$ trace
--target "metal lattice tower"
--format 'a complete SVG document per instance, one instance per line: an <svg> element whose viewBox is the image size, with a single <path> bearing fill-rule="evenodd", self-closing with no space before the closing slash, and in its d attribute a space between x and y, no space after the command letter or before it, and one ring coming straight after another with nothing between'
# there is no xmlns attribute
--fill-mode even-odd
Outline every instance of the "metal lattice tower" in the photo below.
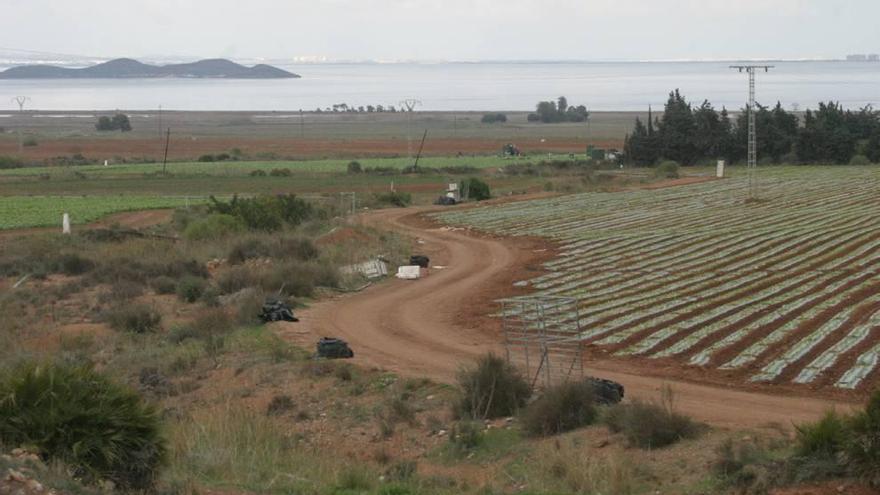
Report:
<svg viewBox="0 0 880 495"><path fill-rule="evenodd" d="M572 380L582 380L584 371L584 345L581 333L578 302L575 298L554 296L524 296L509 298L501 301L502 327L505 339L505 349L507 361L522 370L533 388L540 383L544 387Z"/></svg>
<svg viewBox="0 0 880 495"><path fill-rule="evenodd" d="M766 72L775 66L765 65L731 65L730 69L737 69L741 74L744 70L749 75L749 100L747 109L748 115L748 175L749 199L756 199L758 195L757 172L757 148L755 103L755 75L758 70L762 69Z"/></svg>

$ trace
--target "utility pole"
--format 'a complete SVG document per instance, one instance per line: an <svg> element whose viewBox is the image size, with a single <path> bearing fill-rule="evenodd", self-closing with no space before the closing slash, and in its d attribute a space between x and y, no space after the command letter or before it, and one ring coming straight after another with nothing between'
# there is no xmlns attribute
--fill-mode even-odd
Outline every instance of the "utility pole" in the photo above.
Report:
<svg viewBox="0 0 880 495"><path fill-rule="evenodd" d="M412 142L411 135L412 115L415 108L422 105L422 103L419 99L408 98L398 102L401 107L406 109L407 115L407 133L408 155L409 159L412 159Z"/></svg>
<svg viewBox="0 0 880 495"><path fill-rule="evenodd" d="M164 177L166 175L167 159L169 147L170 139L170 126L167 130L163 161L163 171L162 173Z"/></svg>
<svg viewBox="0 0 880 495"><path fill-rule="evenodd" d="M737 69L741 74L744 70L749 76L749 99L747 111L748 115L748 171L749 199L757 199L758 193L757 174L757 150L755 104L755 75L757 71L763 69L765 73L775 66L767 65L731 65L730 69Z"/></svg>
<svg viewBox="0 0 880 495"><path fill-rule="evenodd" d="M30 101L30 98L26 96L16 96L12 98L12 101L14 101L18 104L20 113L21 112L23 112L24 106L27 101Z"/></svg>
<svg viewBox="0 0 880 495"><path fill-rule="evenodd" d="M592 161L592 156L590 153L592 146L591 120L591 114L589 110L588 110L585 118L587 130L587 150L588 150L587 154L587 158Z"/></svg>
<svg viewBox="0 0 880 495"><path fill-rule="evenodd" d="M26 96L16 96L11 99L18 104L20 113L23 113L24 106L27 101L30 101L30 98ZM23 153L23 140L21 130L21 125L17 125L17 133L19 144L18 149L18 153L21 154Z"/></svg>
<svg viewBox="0 0 880 495"><path fill-rule="evenodd" d="M301 139L304 138L304 114L302 109L299 110L300 122L300 135Z"/></svg>

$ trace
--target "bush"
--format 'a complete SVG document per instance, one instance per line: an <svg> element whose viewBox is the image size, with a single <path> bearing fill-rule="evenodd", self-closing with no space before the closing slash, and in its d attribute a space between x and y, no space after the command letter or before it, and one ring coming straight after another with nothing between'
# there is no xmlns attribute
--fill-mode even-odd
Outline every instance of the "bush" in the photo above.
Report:
<svg viewBox="0 0 880 495"><path fill-rule="evenodd" d="M462 370L457 377L461 395L455 407L455 412L458 417L476 419L494 418L513 415L518 409L524 406L531 393L531 387L515 368L509 364L503 359L491 353L481 357L474 368Z"/></svg>
<svg viewBox="0 0 880 495"><path fill-rule="evenodd" d="M111 327L118 331L126 331L134 333L146 333L154 331L158 329L161 322L161 316L157 310L150 306L142 304L135 304L133 305L121 305L114 308L107 312L104 318Z"/></svg>
<svg viewBox="0 0 880 495"><path fill-rule="evenodd" d="M185 276L177 283L176 294L180 300L189 303L193 303L199 300L206 288L207 284L204 279L192 276Z"/></svg>
<svg viewBox="0 0 880 495"><path fill-rule="evenodd" d="M19 160L13 157L5 156L0 156L0 169L9 169L22 168L25 164Z"/></svg>
<svg viewBox="0 0 880 495"><path fill-rule="evenodd" d="M235 196L228 202L220 201L210 196L209 212L233 216L241 219L246 227L253 230L274 231L279 230L283 225L296 226L315 215L315 211L312 205L293 194L286 195L264 196L243 199Z"/></svg>
<svg viewBox="0 0 880 495"><path fill-rule="evenodd" d="M479 421L466 420L460 421L453 425L449 437L449 441L451 446L455 452L460 453L470 451L480 446L484 439L483 430L483 426Z"/></svg>
<svg viewBox="0 0 880 495"><path fill-rule="evenodd" d="M363 173L363 169L361 165L358 161L352 161L348 163L347 168L347 173L350 174L359 174Z"/></svg>
<svg viewBox="0 0 880 495"><path fill-rule="evenodd" d="M277 169L273 169L269 172L269 176L276 177L288 177L292 175L292 171L290 169L286 168L275 168Z"/></svg>
<svg viewBox="0 0 880 495"><path fill-rule="evenodd" d="M679 164L674 161L664 161L656 166L654 170L655 177L660 178L668 178L673 179L679 177Z"/></svg>
<svg viewBox="0 0 880 495"><path fill-rule="evenodd" d="M0 378L0 436L7 445L36 446L44 457L64 462L75 468L77 476L93 482L106 479L125 489L147 489L152 485L164 458L166 447L160 433L160 416L135 393L87 367L25 364Z"/></svg>
<svg viewBox="0 0 880 495"><path fill-rule="evenodd" d="M593 386L586 382L568 382L561 385L547 389L542 396L525 409L522 419L524 429L528 434L537 436L558 434L591 424L596 418L597 413L595 404Z"/></svg>
<svg viewBox="0 0 880 495"><path fill-rule="evenodd" d="M23 146L28 147L34 147L38 145L36 138L32 137L27 137L22 142Z"/></svg>
<svg viewBox="0 0 880 495"><path fill-rule="evenodd" d="M295 404L292 398L288 395L276 395L271 400L267 407L267 411L266 412L267 416L277 416L282 415L295 408Z"/></svg>
<svg viewBox="0 0 880 495"><path fill-rule="evenodd" d="M409 193L397 191L392 191L375 195L376 201L381 204L399 207L405 207L412 203L412 199Z"/></svg>
<svg viewBox="0 0 880 495"><path fill-rule="evenodd" d="M478 201L486 200L491 198L490 188L489 188L488 184L477 178L470 178L462 182L461 189L466 193L468 198Z"/></svg>
<svg viewBox="0 0 880 495"><path fill-rule="evenodd" d="M75 254L63 254L58 259L58 271L66 275L80 275L93 269L96 264L92 261Z"/></svg>
<svg viewBox="0 0 880 495"><path fill-rule="evenodd" d="M249 287L253 287L259 285L259 274L249 267L237 266L225 270L218 274L216 281L218 287L223 294L232 294Z"/></svg>
<svg viewBox="0 0 880 495"><path fill-rule="evenodd" d="M856 155L851 158L849 165L859 165L857 166L870 165L871 161L867 156L863 155Z"/></svg>
<svg viewBox="0 0 880 495"><path fill-rule="evenodd" d="M99 117L98 121L95 125L97 131L111 131L118 130L124 132L132 131L132 127L129 119L127 115L121 113L117 113L113 117L103 116Z"/></svg>
<svg viewBox="0 0 880 495"><path fill-rule="evenodd" d="M156 293L161 295L172 294L176 292L177 287L177 283L173 278L165 276L160 276L153 279L150 283L150 285Z"/></svg>
<svg viewBox="0 0 880 495"><path fill-rule="evenodd" d="M803 457L811 457L815 456L832 457L841 451L846 443L847 431L844 419L830 410L821 420L816 423L797 426L796 449L796 455Z"/></svg>
<svg viewBox="0 0 880 495"><path fill-rule="evenodd" d="M605 411L604 420L609 429L616 433L623 433L630 445L642 448L662 448L683 439L692 438L698 435L701 429L700 425L688 417L673 411L672 390L665 388L660 403L649 403L637 401L627 404L618 404Z"/></svg>
<svg viewBox="0 0 880 495"><path fill-rule="evenodd" d="M192 221L188 224L183 233L184 237L190 240L216 240L245 230L244 222L239 218L230 215L222 214L212 214L203 218Z"/></svg>
<svg viewBox="0 0 880 495"><path fill-rule="evenodd" d="M197 160L199 162L213 162L215 161L215 157L213 155L209 154L205 154L200 156L199 156Z"/></svg>
<svg viewBox="0 0 880 495"><path fill-rule="evenodd" d="M229 252L227 259L231 264L240 264L250 259L273 257L280 259L297 259L305 261L314 259L318 257L318 250L309 239L300 237L282 237L276 241L262 238L249 238L236 243Z"/></svg>
<svg viewBox="0 0 880 495"><path fill-rule="evenodd" d="M498 123L503 123L507 122L507 118L506 114L500 113L495 114L484 114L480 121L483 123L491 124Z"/></svg>
<svg viewBox="0 0 880 495"><path fill-rule="evenodd" d="M254 170L249 173L249 176L254 177L263 177L267 176L267 174L264 170L259 169L255 170Z"/></svg>
<svg viewBox="0 0 880 495"><path fill-rule="evenodd" d="M852 471L874 487L880 487L880 390L873 393L866 406L865 410L854 415L849 422L850 433L845 449L845 457L849 462L849 466Z"/></svg>

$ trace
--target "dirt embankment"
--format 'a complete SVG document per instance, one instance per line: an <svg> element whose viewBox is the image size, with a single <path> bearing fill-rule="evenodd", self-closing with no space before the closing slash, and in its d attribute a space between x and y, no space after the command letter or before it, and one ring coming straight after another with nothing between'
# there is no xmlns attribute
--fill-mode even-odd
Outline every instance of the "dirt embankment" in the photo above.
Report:
<svg viewBox="0 0 880 495"><path fill-rule="evenodd" d="M500 322L487 316L497 309L494 300L517 293L511 282L533 276L540 271L540 262L553 256L553 248L542 240L498 238L431 224L420 216L431 208L414 208L405 210L386 210L371 212L361 217L362 221L386 229L398 231L418 239L418 250L429 256L434 267L428 276L418 281L393 280L370 288L358 294L346 295L319 303L301 314L302 322L283 327L281 334L305 346L312 346L317 336L336 336L349 340L356 352L355 361L364 365L385 368L406 375L427 376L440 381L452 382L459 367L488 351L503 352ZM789 427L793 424L816 419L831 408L846 409L852 406L849 402L797 396L790 391L782 394L664 378L657 370L642 366L638 360L595 359L585 372L619 381L625 385L628 397L655 399L664 385L673 386L678 408L698 419L718 426L734 428L760 427L773 424Z"/></svg>

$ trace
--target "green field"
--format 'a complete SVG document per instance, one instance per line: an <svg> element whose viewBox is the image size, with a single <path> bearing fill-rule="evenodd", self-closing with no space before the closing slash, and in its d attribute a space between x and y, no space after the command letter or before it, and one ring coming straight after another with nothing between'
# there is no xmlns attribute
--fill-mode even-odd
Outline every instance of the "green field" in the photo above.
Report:
<svg viewBox="0 0 880 495"><path fill-rule="evenodd" d="M235 161L213 162L186 162L168 163L167 172L173 175L245 176L256 170L269 172L275 169L289 169L293 172L345 172L351 160L343 159L328 159L324 160L280 161ZM162 163L136 163L132 164L118 164L105 167L101 165L89 165L68 167L54 166L17 168L0 170L0 176L31 176L68 174L74 171L90 176L112 177L162 173L163 167ZM469 166L477 168L489 168L502 166L517 161L526 161L526 158L512 159L495 156L466 157L423 157L419 162L420 167L435 168L458 166ZM413 160L406 158L366 158L356 160L364 167L381 167L401 169L412 164Z"/></svg>
<svg viewBox="0 0 880 495"><path fill-rule="evenodd" d="M60 226L63 213L69 213L72 223L77 224L91 222L109 214L120 212L184 206L193 201L186 198L176 197L110 196L75 197L65 196L41 197L37 196L0 196L0 229L6 229L28 227Z"/></svg>

